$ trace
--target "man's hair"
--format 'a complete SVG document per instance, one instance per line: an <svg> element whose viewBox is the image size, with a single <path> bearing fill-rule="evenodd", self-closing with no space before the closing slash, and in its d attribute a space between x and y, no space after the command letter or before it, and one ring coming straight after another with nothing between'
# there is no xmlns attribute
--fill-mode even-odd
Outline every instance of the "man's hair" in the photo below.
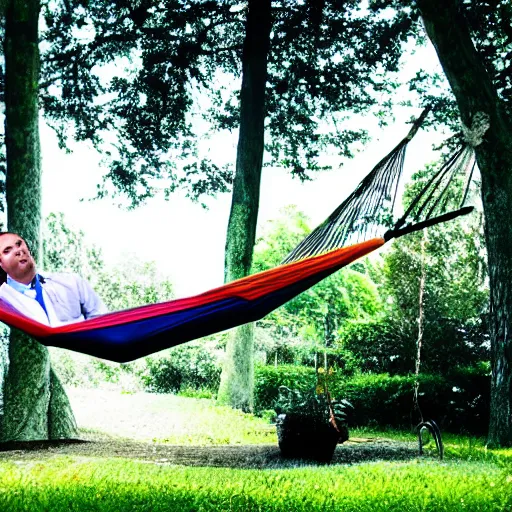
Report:
<svg viewBox="0 0 512 512"><path fill-rule="evenodd" d="M20 235L17 233L12 232L8 231L2 231L4 232L0 232L0 237L4 235L11 235L16 236L22 239L25 243L30 251L30 248L25 238Z"/></svg>

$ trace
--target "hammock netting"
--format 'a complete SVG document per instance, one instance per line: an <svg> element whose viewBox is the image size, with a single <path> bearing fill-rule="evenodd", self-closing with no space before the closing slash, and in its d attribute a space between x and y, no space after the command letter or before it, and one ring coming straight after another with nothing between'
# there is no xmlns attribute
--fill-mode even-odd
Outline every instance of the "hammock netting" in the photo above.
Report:
<svg viewBox="0 0 512 512"><path fill-rule="evenodd" d="M127 362L182 343L260 319L275 309L343 267L379 248L388 240L468 213L473 208L464 207L452 212L446 212L448 200L453 201L453 185L459 183L464 175L469 185L474 166L474 150L466 146L455 153L435 174L416 196L404 214L394 223L389 222L394 208L407 145L417 131L428 112L426 109L413 125L409 133L362 181L353 193L317 228L300 243L278 267L246 277L196 296L110 313L80 322L52 328L37 322L21 314L5 301L0 301L0 320L10 326L22 330L43 344L67 349L118 362ZM461 193L461 204L466 200L468 185Z"/></svg>

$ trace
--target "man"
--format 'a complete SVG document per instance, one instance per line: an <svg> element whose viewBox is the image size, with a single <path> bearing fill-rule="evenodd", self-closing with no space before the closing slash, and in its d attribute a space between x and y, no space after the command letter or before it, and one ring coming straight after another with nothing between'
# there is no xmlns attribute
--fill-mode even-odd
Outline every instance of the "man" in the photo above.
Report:
<svg viewBox="0 0 512 512"><path fill-rule="evenodd" d="M76 274L68 273L37 273L35 262L25 241L18 234L6 232L0 234L0 268L5 272L4 281L0 288L0 299L12 305L16 310L38 322L54 327L68 323L81 321L85 319L109 311L87 281Z"/></svg>

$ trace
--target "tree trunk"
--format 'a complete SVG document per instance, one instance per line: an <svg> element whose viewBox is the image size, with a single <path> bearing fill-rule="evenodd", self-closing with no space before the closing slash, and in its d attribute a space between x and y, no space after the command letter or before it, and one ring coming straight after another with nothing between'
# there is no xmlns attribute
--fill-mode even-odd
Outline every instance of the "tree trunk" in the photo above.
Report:
<svg viewBox="0 0 512 512"><path fill-rule="evenodd" d="M249 0L246 30L243 53L240 116L240 127L232 202L227 234L225 264L225 281L228 282L248 275L251 268L259 205L259 196L264 148L265 95L267 72L267 59L270 43L271 17L271 0ZM231 331L228 341L219 390L219 400L234 407L251 411L253 400L253 325L245 325Z"/></svg>
<svg viewBox="0 0 512 512"><path fill-rule="evenodd" d="M486 133L481 144L476 147L476 156L482 176L482 195L485 219L485 230L490 282L490 310L492 369L490 425L487 443L492 446L512 446L512 331L510 327L512 319L512 223L509 218L512 207L512 125L499 98L480 56L473 45L467 23L461 11L461 3L455 0L417 0L427 32L435 47L440 61L457 101L462 120L468 127L475 114L481 112L490 117L490 128Z"/></svg>
<svg viewBox="0 0 512 512"><path fill-rule="evenodd" d="M36 259L40 260L41 186L41 169L38 118L39 114L38 101L39 73L38 24L40 8L40 0L11 0L6 11L5 38L5 65L6 145L7 167L6 185L7 191L8 229L24 237ZM50 360L47 349L20 332L13 330L9 348L9 365L4 384L4 414L0 436L1 441L63 438L76 436L76 425L66 396L56 378L51 378ZM54 418L62 413L59 422ZM50 422L50 411L53 418Z"/></svg>
<svg viewBox="0 0 512 512"><path fill-rule="evenodd" d="M48 425L49 439L65 439L76 438L78 435L78 430L75 418L67 395L58 377L50 366L50 398L48 412Z"/></svg>

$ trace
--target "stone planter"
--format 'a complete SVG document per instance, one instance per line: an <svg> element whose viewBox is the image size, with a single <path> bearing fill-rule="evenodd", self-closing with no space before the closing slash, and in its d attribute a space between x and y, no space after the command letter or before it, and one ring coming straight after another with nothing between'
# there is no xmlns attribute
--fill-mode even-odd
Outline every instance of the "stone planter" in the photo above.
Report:
<svg viewBox="0 0 512 512"><path fill-rule="evenodd" d="M337 443L348 440L348 430L344 427L340 428L341 433L324 419L320 419L309 416L296 413L281 414L277 417L276 425L279 447L283 457L292 458L300 458L314 460L320 462L331 462Z"/></svg>

